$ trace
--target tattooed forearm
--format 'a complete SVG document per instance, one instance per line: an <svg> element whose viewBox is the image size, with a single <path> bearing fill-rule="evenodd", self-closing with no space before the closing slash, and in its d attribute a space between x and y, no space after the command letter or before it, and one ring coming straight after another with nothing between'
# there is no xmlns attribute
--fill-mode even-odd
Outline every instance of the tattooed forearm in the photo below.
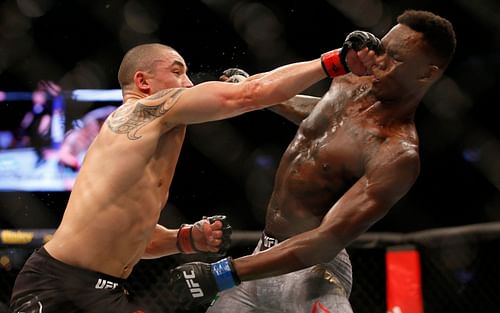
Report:
<svg viewBox="0 0 500 313"><path fill-rule="evenodd" d="M110 117L107 121L107 125L110 130L118 134L127 134L127 138L131 140L136 140L141 138L141 136L137 134L139 130L150 122L166 113L170 109L184 89L167 89L159 92L145 99L139 100L133 104L125 104L119 107Z"/></svg>

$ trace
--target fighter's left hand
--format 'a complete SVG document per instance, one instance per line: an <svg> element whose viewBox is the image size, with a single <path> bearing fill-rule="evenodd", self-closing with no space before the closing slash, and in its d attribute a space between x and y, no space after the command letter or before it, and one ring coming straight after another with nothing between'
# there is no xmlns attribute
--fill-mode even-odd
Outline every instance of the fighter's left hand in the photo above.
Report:
<svg viewBox="0 0 500 313"><path fill-rule="evenodd" d="M230 68L225 70L219 78L220 81L235 83L238 83L243 81L247 79L250 75L245 71L241 69L237 68Z"/></svg>
<svg viewBox="0 0 500 313"><path fill-rule="evenodd" d="M182 253L191 253L202 252L215 253L223 255L225 254L230 245L230 238L232 231L231 226L227 223L226 216L220 215L215 215L217 216L205 217L192 225L183 225L179 230L177 237L177 246Z"/></svg>

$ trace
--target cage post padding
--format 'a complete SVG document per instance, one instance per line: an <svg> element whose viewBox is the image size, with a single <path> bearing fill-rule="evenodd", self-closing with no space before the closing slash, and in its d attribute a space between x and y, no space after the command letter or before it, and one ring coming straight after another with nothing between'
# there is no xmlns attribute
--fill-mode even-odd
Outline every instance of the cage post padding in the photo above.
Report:
<svg viewBox="0 0 500 313"><path fill-rule="evenodd" d="M423 302L421 278L421 271L419 253L414 245L405 245L403 246L397 246L389 247L386 252L386 291L387 311L390 313L423 313Z"/></svg>

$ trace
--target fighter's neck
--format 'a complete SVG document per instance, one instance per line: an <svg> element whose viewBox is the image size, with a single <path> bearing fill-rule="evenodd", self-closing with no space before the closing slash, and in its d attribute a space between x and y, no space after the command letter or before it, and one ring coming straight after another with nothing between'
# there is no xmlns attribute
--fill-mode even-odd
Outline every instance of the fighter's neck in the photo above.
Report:
<svg viewBox="0 0 500 313"><path fill-rule="evenodd" d="M398 104L394 103L389 103L380 101L376 101L363 112L366 118L372 119L376 123L381 126L387 126L405 124L413 122L415 113L416 105L411 105L406 102Z"/></svg>
<svg viewBox="0 0 500 313"><path fill-rule="evenodd" d="M414 99L380 100L370 93L366 93L363 97L354 102L349 103L349 108L346 108L352 118L358 118L368 120L376 124L376 125L388 127L404 124L413 123L415 112L419 102Z"/></svg>
<svg viewBox="0 0 500 313"><path fill-rule="evenodd" d="M402 121L413 120L417 108L425 92L421 90L417 90L413 93L403 93L401 92L390 97L381 98L373 89L372 81L370 77L348 77L347 81L352 87L350 94L352 100L345 103L350 107L346 110L359 113L354 115L361 114L371 116L376 116L378 119L390 121ZM341 87L346 88L343 84Z"/></svg>
<svg viewBox="0 0 500 313"><path fill-rule="evenodd" d="M124 103L128 101L136 101L138 100L146 97L150 95L143 93L139 91L131 90L126 90L124 91L123 92L123 101Z"/></svg>

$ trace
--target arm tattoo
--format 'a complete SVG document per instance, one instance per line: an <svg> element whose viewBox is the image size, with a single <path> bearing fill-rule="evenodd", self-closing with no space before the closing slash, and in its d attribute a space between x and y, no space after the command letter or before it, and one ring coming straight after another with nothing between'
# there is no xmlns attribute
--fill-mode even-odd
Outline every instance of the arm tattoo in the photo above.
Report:
<svg viewBox="0 0 500 313"><path fill-rule="evenodd" d="M133 105L123 105L113 112L107 122L107 124L110 130L118 134L127 134L128 139L135 140L142 138L137 133L140 129L155 119L165 114L171 108L178 98L181 93L186 89L182 88L179 88L177 89L173 89L163 90L147 98L146 102L157 100L159 100L159 104L155 105L145 105L144 102L138 101Z"/></svg>

